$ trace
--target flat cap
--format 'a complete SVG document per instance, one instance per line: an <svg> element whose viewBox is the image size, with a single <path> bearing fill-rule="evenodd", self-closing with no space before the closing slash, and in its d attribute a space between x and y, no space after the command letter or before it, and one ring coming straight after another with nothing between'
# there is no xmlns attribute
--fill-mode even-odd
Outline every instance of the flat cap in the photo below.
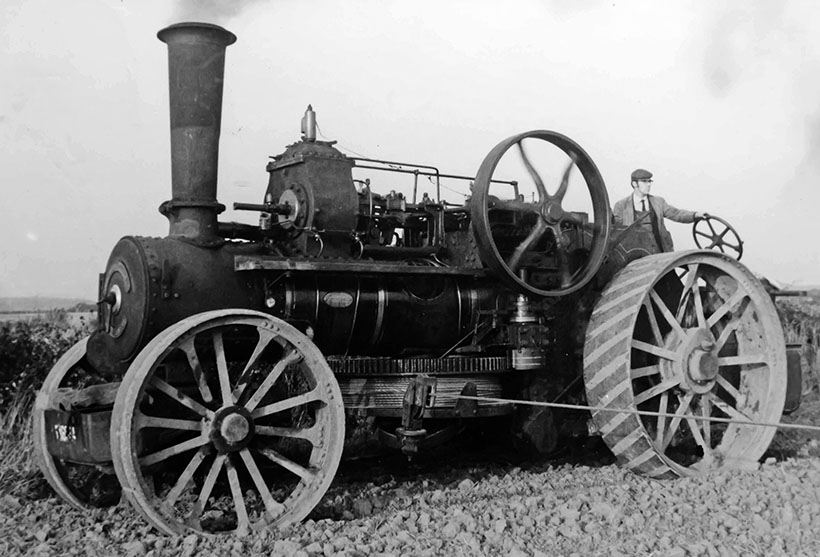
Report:
<svg viewBox="0 0 820 557"><path fill-rule="evenodd" d="M631 180L633 181L644 180L648 180L652 178L653 174L647 170L639 168L633 171L631 175Z"/></svg>

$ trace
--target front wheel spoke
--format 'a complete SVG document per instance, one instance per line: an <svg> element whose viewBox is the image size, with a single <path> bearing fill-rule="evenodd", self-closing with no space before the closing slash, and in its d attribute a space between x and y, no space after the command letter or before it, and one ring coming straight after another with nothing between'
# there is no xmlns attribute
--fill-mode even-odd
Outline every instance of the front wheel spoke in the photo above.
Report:
<svg viewBox="0 0 820 557"><path fill-rule="evenodd" d="M138 460L141 466L147 467L167 459L171 457L202 446L210 442L207 435L201 435L143 457Z"/></svg>
<svg viewBox="0 0 820 557"><path fill-rule="evenodd" d="M714 326L717 322L731 311L747 296L746 292L742 290L738 290L716 310L711 314L707 320L707 326L710 328Z"/></svg>
<svg viewBox="0 0 820 557"><path fill-rule="evenodd" d="M522 161L535 185L539 196L539 201L543 201L550 198L549 197L542 179L530 161L523 147L523 144L520 140L517 145Z"/></svg>
<svg viewBox="0 0 820 557"><path fill-rule="evenodd" d="M655 397L662 393L666 392L680 384L680 380L673 378L659 383L640 393L634 397L634 404L637 406Z"/></svg>
<svg viewBox="0 0 820 557"><path fill-rule="evenodd" d="M251 379L254 366L266 348L277 336L274 332L264 328L258 328L259 338L249 359L239 378L232 394L234 400L239 400Z"/></svg>
<svg viewBox="0 0 820 557"><path fill-rule="evenodd" d="M688 393L682 398L678 397L679 401L679 406L675 413L675 414L670 423L669 429L663 439L661 446L662 450L665 450L671 442L681 423L692 400L694 395L692 393Z"/></svg>
<svg viewBox="0 0 820 557"><path fill-rule="evenodd" d="M137 429L152 428L158 428L179 430L202 431L203 427L202 421L186 420L162 417L146 415L141 413L136 413L134 422Z"/></svg>
<svg viewBox="0 0 820 557"><path fill-rule="evenodd" d="M249 450L247 448L240 450L240 455L250 475L265 506L268 516L268 520L272 520L275 517L281 514L284 509L283 505L275 500L267 486L261 473L254 459Z"/></svg>
<svg viewBox="0 0 820 557"><path fill-rule="evenodd" d="M249 532L250 521L239 481L237 472L231 460L229 458L226 462L226 470L236 513L237 522L237 526L236 530L239 535L243 535Z"/></svg>
<svg viewBox="0 0 820 557"><path fill-rule="evenodd" d="M230 382L224 347L222 332L218 330L214 330L212 334L213 343L216 360L218 376L223 405L232 405L235 401L232 394L230 386Z"/></svg>
<svg viewBox="0 0 820 557"><path fill-rule="evenodd" d="M317 388L312 391L265 406L255 409L252 413L252 417L256 419L294 408L313 402L321 400L321 392Z"/></svg>
<svg viewBox="0 0 820 557"><path fill-rule="evenodd" d="M736 408L732 406L713 394L703 395L708 396L713 405L730 418L743 421L751 421L751 418Z"/></svg>
<svg viewBox="0 0 820 557"><path fill-rule="evenodd" d="M206 477L199 495L197 503L192 510L189 518L197 520L202 514L215 485L218 476L226 459L227 454L218 454L215 458Z"/></svg>
<svg viewBox="0 0 820 557"><path fill-rule="evenodd" d="M633 339L631 344L632 348L651 354L670 361L676 361L678 358L677 354L671 350L634 339Z"/></svg>
<svg viewBox="0 0 820 557"><path fill-rule="evenodd" d="M253 411L262 400L287 367L292 364L299 362L302 358L301 354L294 350L289 352L280 360L268 374L256 391L245 404L245 408L249 411Z"/></svg>
<svg viewBox="0 0 820 557"><path fill-rule="evenodd" d="M206 377L194 345L195 336L191 336L180 345L180 349L185 353L199 391L204 401L209 402L213 401L213 396L207 383Z"/></svg>
<svg viewBox="0 0 820 557"><path fill-rule="evenodd" d="M182 405L192 410L203 417L210 418L215 414L198 402L158 377L155 376L151 379L149 384L158 390L164 393Z"/></svg>
<svg viewBox="0 0 820 557"><path fill-rule="evenodd" d="M204 460L207 454L206 448L202 447L194 456L183 471L173 487L164 498L163 503L170 509L176 501L193 477L196 471Z"/></svg>
<svg viewBox="0 0 820 557"><path fill-rule="evenodd" d="M748 365L753 366L768 365L767 357L763 354L752 354L750 355L744 355L732 356L718 357L718 366L722 367L727 366L731 366Z"/></svg>
<svg viewBox="0 0 820 557"><path fill-rule="evenodd" d="M650 292L650 296L652 300L659 309L662 315L670 326L681 339L685 338L685 333L680 324L656 291L653 288Z"/></svg>
<svg viewBox="0 0 820 557"><path fill-rule="evenodd" d="M519 268L521 259L525 253L532 249L541 239L548 228L544 220L539 218L536 224L527 237L515 249L507 261L507 265L511 271L516 272Z"/></svg>
<svg viewBox="0 0 820 557"><path fill-rule="evenodd" d="M317 475L317 471L306 468L298 464L283 456L274 450L269 448L260 448L259 452L271 461L275 463L306 481L310 481Z"/></svg>
<svg viewBox="0 0 820 557"><path fill-rule="evenodd" d="M308 428L294 428L270 426L259 425L255 425L255 434L265 436L303 439L308 441L315 447L320 446L321 437L319 428L315 426Z"/></svg>

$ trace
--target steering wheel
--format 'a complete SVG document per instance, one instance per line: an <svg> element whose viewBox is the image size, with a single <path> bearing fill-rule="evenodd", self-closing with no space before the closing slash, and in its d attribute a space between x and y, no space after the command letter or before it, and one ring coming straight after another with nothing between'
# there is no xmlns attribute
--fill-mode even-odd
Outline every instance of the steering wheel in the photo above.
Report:
<svg viewBox="0 0 820 557"><path fill-rule="evenodd" d="M538 297L557 297L577 291L591 280L604 261L610 228L610 211L607 193L601 174L588 154L576 143L567 137L553 131L537 130L523 133L507 138L490 151L481 165L476 177L470 202L472 226L481 259L506 285L519 292ZM515 147L528 177L534 184L538 199L528 203L516 189L504 199L488 193L496 170L504 155ZM549 193L542 178L528 156L523 143L525 139L537 140L558 148L569 160L555 193ZM564 204L572 169L577 166L584 180L592 201L593 221L589 222L586 213L567 210ZM516 162L512 154L503 163Z"/></svg>
<svg viewBox="0 0 820 557"><path fill-rule="evenodd" d="M727 249L731 251L728 255L733 256L739 261L743 253L743 242L734 228L725 220L719 217L707 214L701 218L696 220L692 228L693 238L698 248L712 250L718 249L723 253L727 253ZM709 240L709 245L702 245L700 238L705 238ZM727 241L726 236L729 235L731 241ZM703 227L700 223L704 223Z"/></svg>

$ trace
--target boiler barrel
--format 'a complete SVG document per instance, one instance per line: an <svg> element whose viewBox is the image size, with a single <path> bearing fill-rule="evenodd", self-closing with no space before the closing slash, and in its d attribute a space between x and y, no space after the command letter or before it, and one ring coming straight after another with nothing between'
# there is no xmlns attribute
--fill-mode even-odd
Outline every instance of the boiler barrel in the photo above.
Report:
<svg viewBox="0 0 820 557"><path fill-rule="evenodd" d="M474 329L480 317L479 311L491 309L495 293L474 278L435 276L366 276L351 274L299 273L268 287L266 294L267 304L272 306L268 311L288 321L309 324L314 331L314 342L326 354L411 356L417 354L440 355L457 343Z"/></svg>

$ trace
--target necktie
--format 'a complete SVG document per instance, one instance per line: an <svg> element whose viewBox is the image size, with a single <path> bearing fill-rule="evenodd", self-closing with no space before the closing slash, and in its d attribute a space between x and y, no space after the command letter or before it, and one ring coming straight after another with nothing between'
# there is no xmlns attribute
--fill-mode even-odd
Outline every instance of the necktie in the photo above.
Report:
<svg viewBox="0 0 820 557"><path fill-rule="evenodd" d="M646 201L647 200L643 199L641 201L641 207L644 212L647 210L646 205Z"/></svg>

